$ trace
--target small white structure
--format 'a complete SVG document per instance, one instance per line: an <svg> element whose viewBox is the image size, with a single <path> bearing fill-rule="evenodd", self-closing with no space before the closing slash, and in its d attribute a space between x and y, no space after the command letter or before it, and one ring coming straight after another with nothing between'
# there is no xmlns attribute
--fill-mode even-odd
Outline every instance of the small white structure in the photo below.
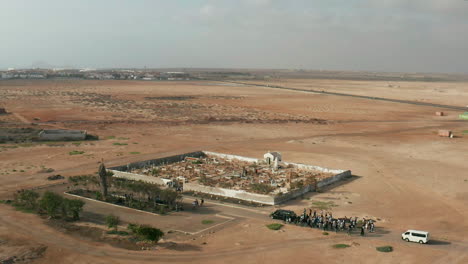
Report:
<svg viewBox="0 0 468 264"><path fill-rule="evenodd" d="M266 163L268 164L277 163L282 161L282 158L281 153L277 152L268 152L264 154L264 158Z"/></svg>

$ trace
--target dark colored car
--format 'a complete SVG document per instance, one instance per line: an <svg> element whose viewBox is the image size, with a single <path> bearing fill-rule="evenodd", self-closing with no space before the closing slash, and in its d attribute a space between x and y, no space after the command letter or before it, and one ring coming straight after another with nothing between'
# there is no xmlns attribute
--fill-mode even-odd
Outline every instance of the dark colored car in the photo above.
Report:
<svg viewBox="0 0 468 264"><path fill-rule="evenodd" d="M296 216L296 215L293 211L280 209L270 214L270 217L273 219L277 219L285 221L288 218L295 218Z"/></svg>

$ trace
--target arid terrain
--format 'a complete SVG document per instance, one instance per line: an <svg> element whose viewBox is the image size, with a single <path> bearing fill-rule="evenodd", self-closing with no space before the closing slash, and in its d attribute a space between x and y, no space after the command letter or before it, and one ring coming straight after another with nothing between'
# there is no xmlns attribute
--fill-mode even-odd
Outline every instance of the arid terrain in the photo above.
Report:
<svg viewBox="0 0 468 264"><path fill-rule="evenodd" d="M17 211L9 205L0 204L0 260L13 256L23 256L24 262L39 263L468 263L468 121L458 120L459 111L434 107L288 90L215 81L155 81L11 80L0 82L0 107L5 107L10 114L0 116L0 129L34 128L60 128L86 130L101 139L96 141L43 143L0 143L0 199L11 199L15 191L62 182L49 182L46 177L56 173L66 177L96 172L102 158L108 167L198 150L205 150L259 158L269 150L282 152L283 160L351 171L355 177L317 193L312 193L279 206L249 207L207 200L206 205L198 210L156 215L86 200L82 224L91 231L105 228L102 224L89 221L96 212L117 214L125 222L135 221L161 228L167 235L154 250L137 251L127 249L53 226L40 216ZM464 107L468 105L468 82L383 81L315 79L248 80L253 83L417 101ZM318 203L327 203L334 215L377 219L377 232L364 237L331 232L326 237L317 229L288 225L277 231L267 229L265 225L276 221L267 216L279 207L299 212ZM432 244L422 245L401 241L401 233L407 229L428 230L431 234ZM455 138L446 138L437 136L438 129L452 130ZM395 251L388 253L378 252L375 247L391 245ZM340 243L350 244L350 248L334 249L333 245ZM213 220L211 225L200 224L205 219ZM52 168L54 173L44 173L44 168ZM436 116L435 111L443 111L445 116ZM73 151L80 151L80 155L69 155ZM191 197L184 197L189 204Z"/></svg>

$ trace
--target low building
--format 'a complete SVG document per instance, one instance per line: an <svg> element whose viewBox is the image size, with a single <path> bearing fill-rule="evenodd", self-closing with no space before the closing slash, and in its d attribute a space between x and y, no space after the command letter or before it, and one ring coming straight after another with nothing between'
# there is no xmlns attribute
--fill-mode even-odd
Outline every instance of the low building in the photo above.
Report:
<svg viewBox="0 0 468 264"><path fill-rule="evenodd" d="M87 131L79 130L42 130L39 134L38 136L39 140L50 141L61 141L74 140L72 141L79 140L85 140L87 135Z"/></svg>
<svg viewBox="0 0 468 264"><path fill-rule="evenodd" d="M438 133L439 136L442 137L448 137L452 138L453 137L453 133L451 131L447 130L439 130Z"/></svg>
<svg viewBox="0 0 468 264"><path fill-rule="evenodd" d="M444 116L444 112L436 112L436 116Z"/></svg>
<svg viewBox="0 0 468 264"><path fill-rule="evenodd" d="M267 164L271 164L275 162L275 159L277 162L281 162L282 160L282 158L281 153L277 152L268 152L264 154L264 159Z"/></svg>

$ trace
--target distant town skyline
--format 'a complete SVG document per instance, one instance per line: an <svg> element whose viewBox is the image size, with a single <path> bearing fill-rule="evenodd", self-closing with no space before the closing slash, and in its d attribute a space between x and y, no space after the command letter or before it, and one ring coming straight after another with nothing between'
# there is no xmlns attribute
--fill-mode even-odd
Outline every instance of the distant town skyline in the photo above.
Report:
<svg viewBox="0 0 468 264"><path fill-rule="evenodd" d="M406 72L468 73L468 1L458 0L358 0L354 1L332 0L296 0L291 1L269 0L241 0L237 1L217 0L170 1L148 0L91 0L71 1L49 0L38 1L26 0L0 0L0 33L3 37L0 43L0 69L17 68L145 68L229 68L288 69Z"/></svg>

